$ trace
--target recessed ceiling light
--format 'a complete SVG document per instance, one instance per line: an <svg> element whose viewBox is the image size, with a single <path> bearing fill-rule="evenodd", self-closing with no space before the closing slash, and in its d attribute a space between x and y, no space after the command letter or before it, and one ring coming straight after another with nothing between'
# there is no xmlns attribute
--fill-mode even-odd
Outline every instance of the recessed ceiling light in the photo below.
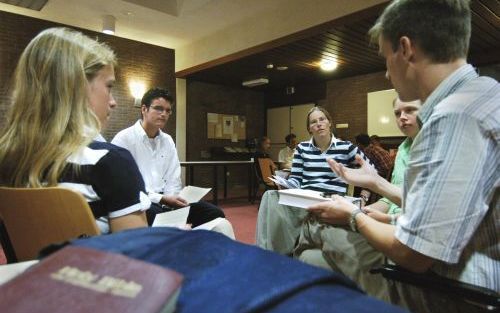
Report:
<svg viewBox="0 0 500 313"><path fill-rule="evenodd" d="M288 69L288 66L277 66L277 68L276 69L280 71L284 71Z"/></svg>
<svg viewBox="0 0 500 313"><path fill-rule="evenodd" d="M275 66L271 63L270 63L266 65L266 68L269 69L273 69L274 67Z"/></svg>
<svg viewBox="0 0 500 313"><path fill-rule="evenodd" d="M336 59L325 59L320 62L320 68L324 71L332 71L336 69L338 64Z"/></svg>
<svg viewBox="0 0 500 313"><path fill-rule="evenodd" d="M110 15L106 15L103 19L103 23L102 32L111 35L115 33L115 23L116 19L114 16Z"/></svg>

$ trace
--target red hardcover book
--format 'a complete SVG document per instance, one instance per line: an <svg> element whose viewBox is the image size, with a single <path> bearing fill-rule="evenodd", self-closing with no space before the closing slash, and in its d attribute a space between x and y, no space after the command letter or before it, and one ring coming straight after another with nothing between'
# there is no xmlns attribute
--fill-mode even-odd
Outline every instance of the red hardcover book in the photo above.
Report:
<svg viewBox="0 0 500 313"><path fill-rule="evenodd" d="M36 312L72 312L76 313L119 312L142 312L146 313L171 312L175 311L175 304L183 278L179 273L159 266L117 254L79 247L68 246L48 257L25 272L0 287L0 312L4 313L17 312L21 313Z"/></svg>

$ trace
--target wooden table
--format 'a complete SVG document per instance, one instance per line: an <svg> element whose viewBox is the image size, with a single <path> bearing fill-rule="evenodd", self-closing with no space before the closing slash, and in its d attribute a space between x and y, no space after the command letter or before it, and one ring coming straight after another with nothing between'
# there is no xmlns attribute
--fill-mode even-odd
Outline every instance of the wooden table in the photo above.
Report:
<svg viewBox="0 0 500 313"><path fill-rule="evenodd" d="M217 171L217 167L222 166L224 170L224 198L228 197L227 196L227 166L232 165L247 165L248 171L248 194L249 202L253 201L252 200L253 194L252 192L254 183L254 161L250 160L246 161L190 161L180 162L180 165L187 168L187 180L189 183L189 185L193 185L194 179L194 168L204 166L213 167L213 180L212 189L213 201L212 201L216 206L218 203L218 186L217 182L218 178Z"/></svg>

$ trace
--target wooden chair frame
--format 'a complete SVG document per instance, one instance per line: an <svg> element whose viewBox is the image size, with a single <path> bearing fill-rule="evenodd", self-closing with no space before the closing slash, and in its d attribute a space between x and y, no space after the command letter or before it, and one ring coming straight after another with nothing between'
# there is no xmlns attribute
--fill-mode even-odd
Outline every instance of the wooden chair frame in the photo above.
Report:
<svg viewBox="0 0 500 313"><path fill-rule="evenodd" d="M47 245L64 241L84 235L92 236L100 233L89 205L82 195L69 189L57 187L43 188L10 188L0 187L0 222L4 224L4 229L0 229L0 239L9 263L19 261L30 260L36 258L40 250Z"/></svg>

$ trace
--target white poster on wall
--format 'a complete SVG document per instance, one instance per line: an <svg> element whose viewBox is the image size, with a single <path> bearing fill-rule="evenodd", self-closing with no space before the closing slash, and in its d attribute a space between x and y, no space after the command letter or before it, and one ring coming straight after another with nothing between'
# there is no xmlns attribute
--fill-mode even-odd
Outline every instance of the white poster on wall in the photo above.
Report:
<svg viewBox="0 0 500 313"><path fill-rule="evenodd" d="M232 135L234 131L234 123L233 116L223 116L223 134L227 134Z"/></svg>
<svg viewBox="0 0 500 313"><path fill-rule="evenodd" d="M393 107L393 100L398 96L394 89L389 90L385 90L373 92L367 94L367 130L369 135L377 135L382 137L403 136L396 124Z"/></svg>

